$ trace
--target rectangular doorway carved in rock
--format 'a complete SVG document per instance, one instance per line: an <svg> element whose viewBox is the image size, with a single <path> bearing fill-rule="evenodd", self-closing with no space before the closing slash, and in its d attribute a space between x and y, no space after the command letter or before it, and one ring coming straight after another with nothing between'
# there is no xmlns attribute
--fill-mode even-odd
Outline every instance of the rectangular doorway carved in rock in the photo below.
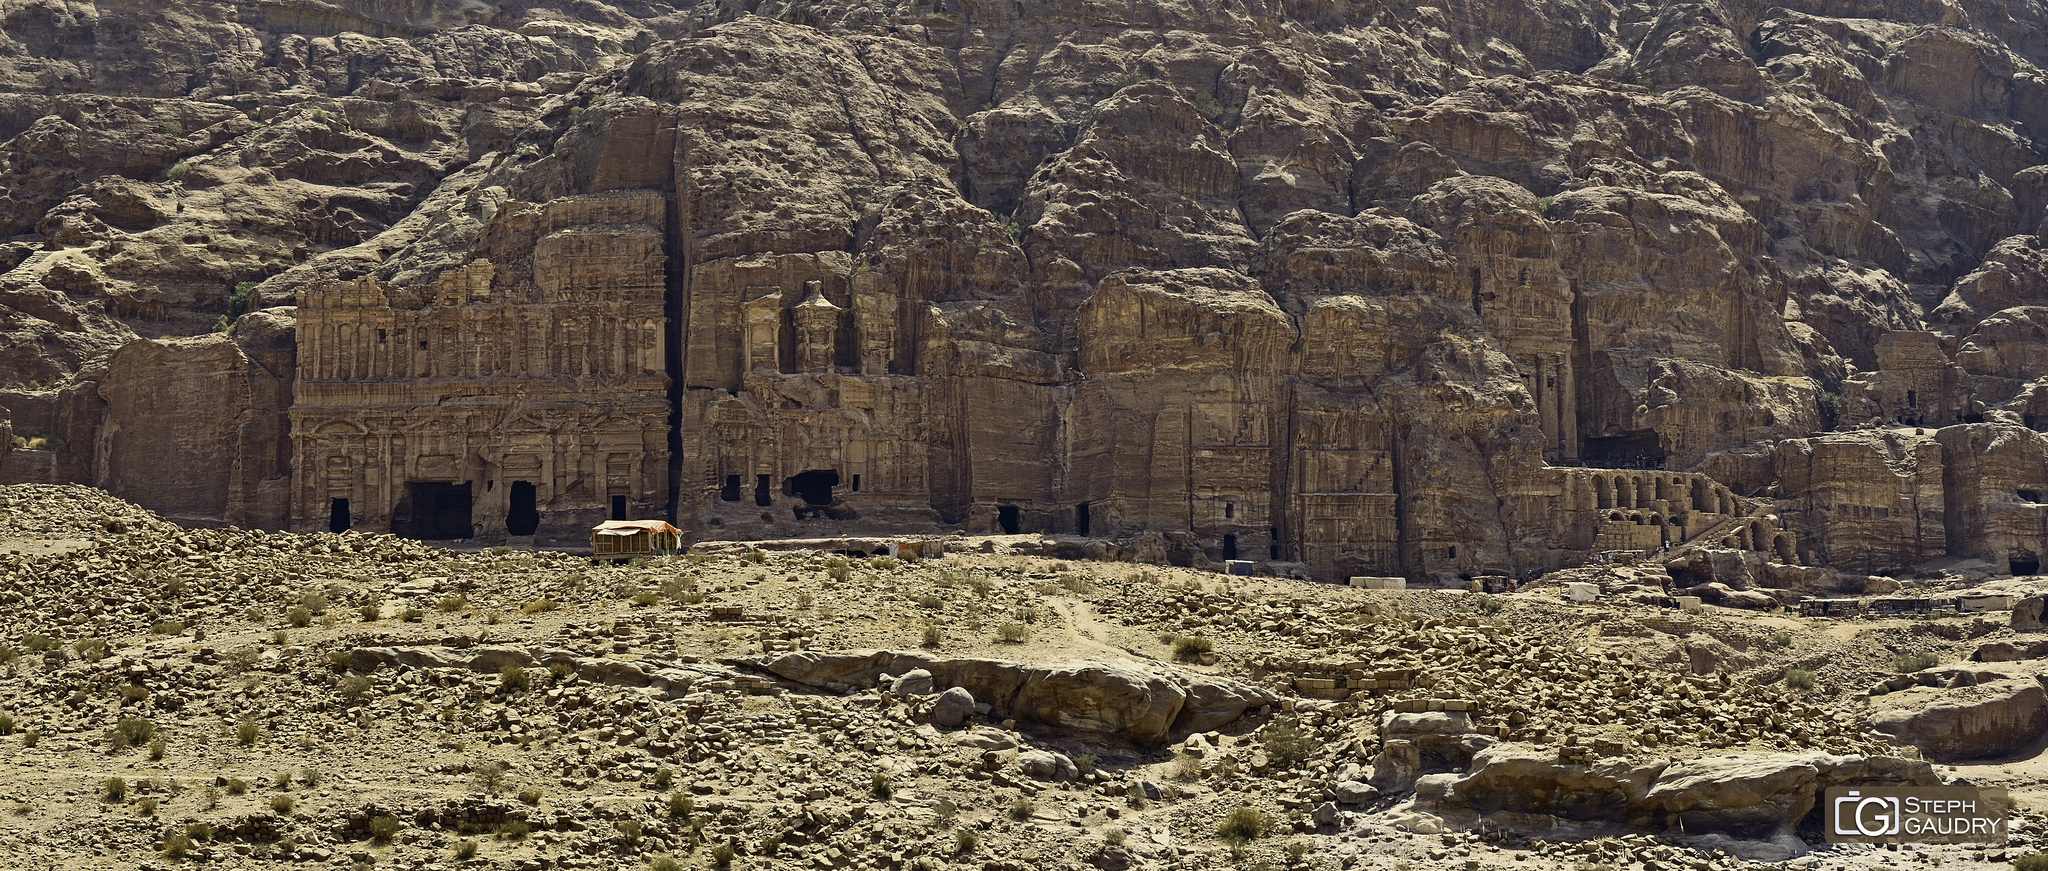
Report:
<svg viewBox="0 0 2048 871"><path fill-rule="evenodd" d="M998 505L998 524L1004 534L1017 535L1020 529L1020 512L1018 506L1008 505Z"/></svg>
<svg viewBox="0 0 2048 871"><path fill-rule="evenodd" d="M411 537L424 540L468 539L472 533L472 500L470 483L410 482L408 486L411 506L411 516L407 531Z"/></svg>
<svg viewBox="0 0 2048 871"><path fill-rule="evenodd" d="M507 531L510 535L519 536L533 535L537 529L539 518L537 510L537 490L535 484L525 481L514 481L510 493L510 506L507 517Z"/></svg>
<svg viewBox="0 0 2048 871"><path fill-rule="evenodd" d="M1076 522L1077 534L1085 536L1090 535L1091 522L1090 507L1088 503L1081 503L1076 506Z"/></svg>
<svg viewBox="0 0 2048 871"><path fill-rule="evenodd" d="M331 503L329 528L331 532L339 533L349 530L351 523L351 516L349 500L345 498L335 498Z"/></svg>
<svg viewBox="0 0 2048 871"><path fill-rule="evenodd" d="M610 497L610 520L627 520L627 496L616 494Z"/></svg>

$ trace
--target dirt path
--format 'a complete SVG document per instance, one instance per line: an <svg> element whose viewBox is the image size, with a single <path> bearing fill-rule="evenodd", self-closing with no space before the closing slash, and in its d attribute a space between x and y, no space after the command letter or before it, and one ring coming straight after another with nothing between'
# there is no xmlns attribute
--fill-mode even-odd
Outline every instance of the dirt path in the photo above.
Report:
<svg viewBox="0 0 2048 871"><path fill-rule="evenodd" d="M1116 633L1123 628L1101 622L1088 602L1062 597L1048 597L1046 602L1063 616L1074 647L1071 652L1075 655L1085 657L1106 656L1114 660L1151 659L1142 653L1116 644Z"/></svg>

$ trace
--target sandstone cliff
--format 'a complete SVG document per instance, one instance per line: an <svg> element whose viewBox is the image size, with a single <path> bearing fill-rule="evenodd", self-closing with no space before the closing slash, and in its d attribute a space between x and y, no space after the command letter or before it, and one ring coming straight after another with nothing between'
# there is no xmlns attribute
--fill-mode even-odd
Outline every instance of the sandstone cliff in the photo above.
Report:
<svg viewBox="0 0 2048 871"><path fill-rule="evenodd" d="M52 3L12 3L0 21L0 337L13 429L53 446L9 455L7 480L97 481L168 513L300 528L400 528L425 537L565 537L606 514L667 515L694 534L724 537L942 528L1168 536L1176 562L1255 559L1321 578L1383 573L1436 578L1549 570L1608 550L1711 543L1871 571L1948 552L2013 561L2048 547L2031 513L2045 425L2042 242L2048 47L2041 9L1970 2L1883 10L1840 4L1184 5L560 4L179 3L129 13ZM297 375L211 345L168 341L298 302ZM202 395L209 426L135 454L129 435L164 418L164 396ZM1940 436L1810 437L1833 427L1954 427ZM208 485L151 470L183 466Z"/></svg>

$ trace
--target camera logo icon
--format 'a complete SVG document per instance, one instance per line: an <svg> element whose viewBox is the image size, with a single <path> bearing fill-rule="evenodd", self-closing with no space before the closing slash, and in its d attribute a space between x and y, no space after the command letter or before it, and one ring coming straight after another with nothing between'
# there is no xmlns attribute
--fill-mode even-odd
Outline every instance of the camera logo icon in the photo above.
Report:
<svg viewBox="0 0 2048 871"><path fill-rule="evenodd" d="M1903 815L1899 797L1865 796L1854 789L1833 800L1832 829L1834 834L1845 836L1882 837L1900 835Z"/></svg>

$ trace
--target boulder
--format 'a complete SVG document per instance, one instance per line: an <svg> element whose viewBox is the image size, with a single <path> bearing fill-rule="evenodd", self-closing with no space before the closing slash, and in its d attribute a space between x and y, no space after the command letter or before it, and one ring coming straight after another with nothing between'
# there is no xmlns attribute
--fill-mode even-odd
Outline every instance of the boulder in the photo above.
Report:
<svg viewBox="0 0 2048 871"><path fill-rule="evenodd" d="M1793 844L1823 790L1835 786L1935 785L1941 782L1927 761L1875 756L1837 756L1820 752L1706 757L1674 763L1658 758L1608 757L1590 765L1561 761L1554 748L1508 742L1474 753L1469 774L1446 781L1446 775L1424 775L1414 780L1415 798L1389 811L1389 819L1404 829L1421 832L1482 826L1512 830L1535 836L1597 836L1631 829L1658 828L1669 835L1716 836L1743 842Z"/></svg>
<svg viewBox="0 0 2048 871"><path fill-rule="evenodd" d="M1366 803L1378 797L1379 791L1366 783L1354 780L1344 780L1335 784L1332 789L1332 797L1338 804L1349 805L1357 805Z"/></svg>
<svg viewBox="0 0 2048 871"><path fill-rule="evenodd" d="M1018 754L1018 765L1023 774L1037 780L1062 782L1076 779L1079 775L1078 767L1066 755L1040 750L1029 750Z"/></svg>
<svg viewBox="0 0 2048 871"><path fill-rule="evenodd" d="M912 696L930 695L934 690L933 673L924 669L915 669L895 679L890 686L890 692L899 699L906 699Z"/></svg>
<svg viewBox="0 0 2048 871"><path fill-rule="evenodd" d="M1170 733L1215 727L1241 716L1245 709L1276 700L1269 692L1231 681L1192 674L1162 666L1141 668L1133 665L1096 663L1034 664L992 659L935 657L922 653L888 651L802 652L733 661L811 686L841 687L902 670L907 681L920 670L930 677L895 685L933 687L943 685L964 688L972 697L1018 719L1079 730L1116 734L1145 744L1165 741Z"/></svg>
<svg viewBox="0 0 2048 871"><path fill-rule="evenodd" d="M2002 757L2014 754L2038 742L2048 727L2048 695L2035 679L2024 677L1999 678L1954 688L1914 687L1873 699L1880 707L1872 713L1872 729L1899 743L1916 746L1930 759L1945 762Z"/></svg>
<svg viewBox="0 0 2048 871"><path fill-rule="evenodd" d="M1635 809L1637 814L1649 813L1667 828L1680 828L1689 832L1719 832L1733 836L1767 838L1789 833L1817 801L1813 784L1820 770L1806 754L1771 754L1758 756L1710 757L1676 763L1664 769Z"/></svg>
<svg viewBox="0 0 2048 871"><path fill-rule="evenodd" d="M2038 596L2028 596L2019 600L2014 604L2010 620L2010 627L2016 631L2037 631L2042 628L2041 619L2044 603L2048 603L2048 597Z"/></svg>
<svg viewBox="0 0 2048 871"><path fill-rule="evenodd" d="M931 710L931 722L941 727L952 728L960 726L974 709L975 700L970 691L960 687L952 687L941 694Z"/></svg>
<svg viewBox="0 0 2048 871"><path fill-rule="evenodd" d="M1470 808L1484 814L1502 811L1524 814L1543 814L1574 821L1626 820L1630 807L1645 799L1651 784L1669 762L1662 759L1632 760L1624 758L1604 760L1591 766L1562 762L1555 751L1519 744L1501 744L1481 751L1473 756L1471 772L1454 789Z"/></svg>

